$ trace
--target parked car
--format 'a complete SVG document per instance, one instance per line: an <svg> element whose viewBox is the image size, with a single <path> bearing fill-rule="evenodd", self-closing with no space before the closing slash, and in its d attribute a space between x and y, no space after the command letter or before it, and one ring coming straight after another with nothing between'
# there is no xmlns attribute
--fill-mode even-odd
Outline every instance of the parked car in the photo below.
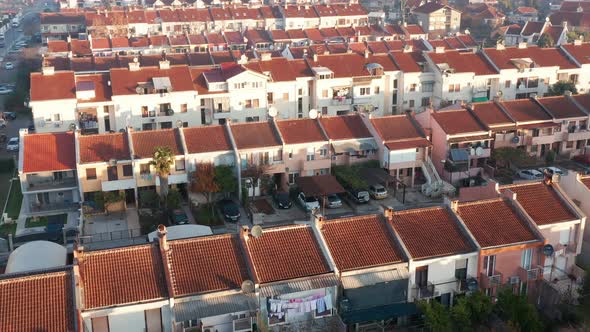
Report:
<svg viewBox="0 0 590 332"><path fill-rule="evenodd" d="M583 155L578 155L574 157L573 156L573 160L579 163L590 166L590 154L581 154Z"/></svg>
<svg viewBox="0 0 590 332"><path fill-rule="evenodd" d="M533 169L530 169L526 170L518 170L517 175L521 178L529 180L534 180L543 179L545 175L541 172L537 170Z"/></svg>
<svg viewBox="0 0 590 332"><path fill-rule="evenodd" d="M12 62L6 62L4 66L4 67L6 70L10 70L14 69L14 66Z"/></svg>
<svg viewBox="0 0 590 332"><path fill-rule="evenodd" d="M283 192L278 192L273 195L273 199L278 207L278 208L283 209L287 209L291 208L292 204L291 199L290 201L289 193Z"/></svg>
<svg viewBox="0 0 590 332"><path fill-rule="evenodd" d="M2 118L4 118L6 120L14 120L18 117L17 116L16 112L3 112L2 114Z"/></svg>
<svg viewBox="0 0 590 332"><path fill-rule="evenodd" d="M304 193L300 192L297 197L299 201L303 208L307 211L311 211L315 209L319 209L320 206L318 201L317 198L310 196L311 197L306 197Z"/></svg>
<svg viewBox="0 0 590 332"><path fill-rule="evenodd" d="M370 199L370 195L368 191L366 190L361 189L359 190L349 190L348 193L349 195L357 204L368 203Z"/></svg>
<svg viewBox="0 0 590 332"><path fill-rule="evenodd" d="M220 211L224 218L227 222L237 222L241 216L240 212L239 207L236 203L229 199L225 199L218 202L218 206Z"/></svg>
<svg viewBox="0 0 590 332"><path fill-rule="evenodd" d="M373 185L370 185L368 190L370 194L370 196L374 199L384 199L388 197L388 193L384 186L377 184Z"/></svg>
<svg viewBox="0 0 590 332"><path fill-rule="evenodd" d="M31 133L36 131L34 123L30 123L27 128L28 128L28 132Z"/></svg>
<svg viewBox="0 0 590 332"><path fill-rule="evenodd" d="M546 171L551 175L555 174L564 175L564 171L556 167L550 166L552 167L539 168L538 170L543 173Z"/></svg>
<svg viewBox="0 0 590 332"><path fill-rule="evenodd" d="M337 194L332 194L322 198L324 206L330 208L338 208L342 206L342 202L340 198Z"/></svg>
<svg viewBox="0 0 590 332"><path fill-rule="evenodd" d="M7 144L6 149L8 151L18 151L19 149L19 138L17 137L13 137L12 139L11 137Z"/></svg>
<svg viewBox="0 0 590 332"><path fill-rule="evenodd" d="M170 224L173 225L181 225L188 224L189 222L188 216L186 214L183 209L176 209L169 211L168 218L169 216Z"/></svg>
<svg viewBox="0 0 590 332"><path fill-rule="evenodd" d="M10 94L14 92L15 91L10 88L4 86L0 86L0 95L5 95Z"/></svg>

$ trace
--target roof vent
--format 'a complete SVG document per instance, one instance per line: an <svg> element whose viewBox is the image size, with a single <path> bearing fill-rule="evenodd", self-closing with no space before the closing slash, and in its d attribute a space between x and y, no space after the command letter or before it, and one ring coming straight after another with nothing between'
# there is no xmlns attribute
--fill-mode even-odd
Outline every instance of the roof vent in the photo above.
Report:
<svg viewBox="0 0 590 332"><path fill-rule="evenodd" d="M518 44L518 48L520 49L524 49L527 48L527 44L526 42L522 42Z"/></svg>
<svg viewBox="0 0 590 332"><path fill-rule="evenodd" d="M445 47L439 46L435 48L435 53L444 53L445 49Z"/></svg>
<svg viewBox="0 0 590 332"><path fill-rule="evenodd" d="M140 69L140 64L137 58L134 58L133 61L128 64L129 66L129 70L132 71L139 71Z"/></svg>
<svg viewBox="0 0 590 332"><path fill-rule="evenodd" d="M261 53L260 56L261 61L267 61L271 60L271 53L267 53L269 52L265 53Z"/></svg>
<svg viewBox="0 0 590 332"><path fill-rule="evenodd" d="M159 61L159 67L161 70L170 69L170 62L167 60L161 60L163 61Z"/></svg>

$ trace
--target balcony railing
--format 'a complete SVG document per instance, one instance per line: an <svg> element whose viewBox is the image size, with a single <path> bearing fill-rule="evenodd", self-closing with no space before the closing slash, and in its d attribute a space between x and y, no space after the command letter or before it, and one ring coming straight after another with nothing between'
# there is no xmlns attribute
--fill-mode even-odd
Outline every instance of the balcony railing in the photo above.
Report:
<svg viewBox="0 0 590 332"><path fill-rule="evenodd" d="M413 294L415 299L426 299L430 298L435 297L435 285L429 282L427 282L427 284L423 286L418 286L413 289Z"/></svg>
<svg viewBox="0 0 590 332"><path fill-rule="evenodd" d="M331 102L332 107L333 106L346 105L350 105L352 102L352 98L349 96L344 96L340 97L334 97Z"/></svg>
<svg viewBox="0 0 590 332"><path fill-rule="evenodd" d="M481 283L483 288L492 288L500 286L502 283L502 274L498 272L494 272L493 276L489 276L485 273L481 273Z"/></svg>
<svg viewBox="0 0 590 332"><path fill-rule="evenodd" d="M519 267L519 269L518 273L521 281L525 282L528 281L540 280L543 276L543 271L541 267L532 267L528 269L521 267Z"/></svg>
<svg viewBox="0 0 590 332"><path fill-rule="evenodd" d="M73 178L64 178L60 180L55 180L53 179L44 181L42 180L31 182L30 181L26 187L28 191L37 191L44 190L61 189L71 187L77 187L77 179L72 177Z"/></svg>
<svg viewBox="0 0 590 332"><path fill-rule="evenodd" d="M577 253L577 247L575 243L571 242L572 243L562 244L558 244L554 246L556 255L576 255Z"/></svg>

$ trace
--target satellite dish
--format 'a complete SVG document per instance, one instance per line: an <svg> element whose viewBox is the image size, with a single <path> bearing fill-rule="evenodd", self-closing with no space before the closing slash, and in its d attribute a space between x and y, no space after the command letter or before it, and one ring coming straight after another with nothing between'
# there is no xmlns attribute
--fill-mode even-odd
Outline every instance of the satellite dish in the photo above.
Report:
<svg viewBox="0 0 590 332"><path fill-rule="evenodd" d="M120 133L124 133L127 131L124 129L120 129L119 131Z"/></svg>
<svg viewBox="0 0 590 332"><path fill-rule="evenodd" d="M138 94L142 94L144 93L144 89L140 86L137 86L136 89L136 93Z"/></svg>
<svg viewBox="0 0 590 332"><path fill-rule="evenodd" d="M548 244L543 247L543 252L545 256L552 256L554 252L554 249L552 245L550 244Z"/></svg>
<svg viewBox="0 0 590 332"><path fill-rule="evenodd" d="M483 148L481 147L477 147L475 150L475 154L478 156L482 156L484 151L483 152Z"/></svg>
<svg viewBox="0 0 590 332"><path fill-rule="evenodd" d="M276 117L278 115L278 111L276 107L272 106L270 107L269 107L268 111L268 115L271 117Z"/></svg>
<svg viewBox="0 0 590 332"><path fill-rule="evenodd" d="M254 238L258 238L262 236L263 232L263 230L261 226L260 225L256 225L252 227L251 234Z"/></svg>
<svg viewBox="0 0 590 332"><path fill-rule="evenodd" d="M309 112L309 118L314 119L316 119L318 116L319 115L317 110L315 109L311 109Z"/></svg>
<svg viewBox="0 0 590 332"><path fill-rule="evenodd" d="M511 142L514 144L518 144L519 142L519 137L515 136L511 139Z"/></svg>
<svg viewBox="0 0 590 332"><path fill-rule="evenodd" d="M134 57L133 60L134 63L138 63L138 61L139 61L137 57Z"/></svg>
<svg viewBox="0 0 590 332"><path fill-rule="evenodd" d="M74 131L75 129L76 131L76 125L75 123L71 123L69 126L70 130Z"/></svg>
<svg viewBox="0 0 590 332"><path fill-rule="evenodd" d="M255 288L253 281L249 280L244 280L242 283L241 288L242 292L246 294L249 294L254 292Z"/></svg>
<svg viewBox="0 0 590 332"><path fill-rule="evenodd" d="M474 148L470 148L470 155L473 156L476 154L476 150Z"/></svg>

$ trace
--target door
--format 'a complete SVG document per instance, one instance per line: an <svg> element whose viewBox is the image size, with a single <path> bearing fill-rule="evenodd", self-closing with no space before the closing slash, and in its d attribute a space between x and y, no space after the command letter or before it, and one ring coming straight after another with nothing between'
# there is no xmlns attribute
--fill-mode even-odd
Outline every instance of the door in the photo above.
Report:
<svg viewBox="0 0 590 332"><path fill-rule="evenodd" d="M488 256L484 257L484 267L487 276L493 276L495 271L495 263L496 257L492 255L493 256Z"/></svg>
<svg viewBox="0 0 590 332"><path fill-rule="evenodd" d="M524 269L528 270L531 268L532 262L532 253L533 255L532 249L529 248L522 251L521 258L521 265Z"/></svg>
<svg viewBox="0 0 590 332"><path fill-rule="evenodd" d="M427 286L428 276L428 266L422 266L416 268L415 282L416 286L420 288L425 287Z"/></svg>
<svg viewBox="0 0 590 332"><path fill-rule="evenodd" d="M108 181L113 181L118 180L117 166L108 166L107 169Z"/></svg>
<svg viewBox="0 0 590 332"><path fill-rule="evenodd" d="M110 120L109 116L104 118L105 132L107 132L111 131Z"/></svg>

